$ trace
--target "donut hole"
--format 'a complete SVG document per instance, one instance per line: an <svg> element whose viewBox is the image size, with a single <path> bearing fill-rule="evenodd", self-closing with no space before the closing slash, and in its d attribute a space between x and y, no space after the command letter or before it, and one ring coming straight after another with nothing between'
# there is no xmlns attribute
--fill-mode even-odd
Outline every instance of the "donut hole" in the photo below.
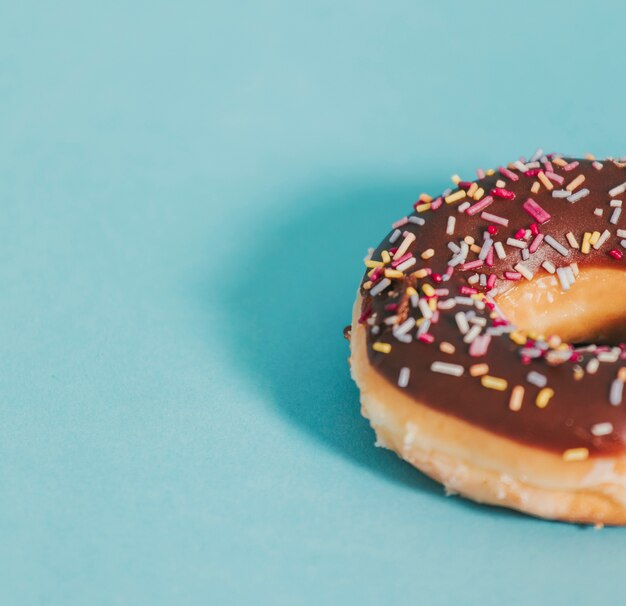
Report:
<svg viewBox="0 0 626 606"><path fill-rule="evenodd" d="M557 335L563 340L575 344L592 343L616 345L626 341L626 311L624 303L626 299L626 273L622 270L610 268L582 268L575 282L568 291L563 290L557 276L545 273L537 274L532 281L521 281L512 288L497 297L496 301L509 321L528 332L545 336Z"/></svg>

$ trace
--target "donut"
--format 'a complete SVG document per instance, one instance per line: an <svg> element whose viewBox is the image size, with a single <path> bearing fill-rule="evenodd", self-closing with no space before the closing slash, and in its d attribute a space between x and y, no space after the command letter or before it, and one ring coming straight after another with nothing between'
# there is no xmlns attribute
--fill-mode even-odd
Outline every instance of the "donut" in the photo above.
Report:
<svg viewBox="0 0 626 606"><path fill-rule="evenodd" d="M542 518L598 525L626 525L626 403L623 396L626 379L626 217L621 204L626 197L626 159L573 158L540 151L495 169L477 171L477 178L465 181L453 176L453 186L439 196L419 195L411 213L395 222L380 245L368 253L349 328L351 374L360 391L361 409L376 433L377 445L384 446L444 486L446 491L483 503L511 508Z"/></svg>

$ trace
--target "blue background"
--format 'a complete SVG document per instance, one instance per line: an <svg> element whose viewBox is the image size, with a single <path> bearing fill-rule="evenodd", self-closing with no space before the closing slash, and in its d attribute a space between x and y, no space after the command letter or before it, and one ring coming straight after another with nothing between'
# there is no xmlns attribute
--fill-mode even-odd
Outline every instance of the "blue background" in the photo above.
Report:
<svg viewBox="0 0 626 606"><path fill-rule="evenodd" d="M358 394L349 377L341 329L348 321L366 247L375 244L422 190L437 194L455 171L463 175L542 148L569 153L625 154L624 3L466 2L69 2L51 3L1 2L0 20L0 603L9 605L192 604L584 604L622 599L626 535L619 529L596 530L537 520L443 496L439 487L385 451L374 448L372 431L359 415Z"/></svg>

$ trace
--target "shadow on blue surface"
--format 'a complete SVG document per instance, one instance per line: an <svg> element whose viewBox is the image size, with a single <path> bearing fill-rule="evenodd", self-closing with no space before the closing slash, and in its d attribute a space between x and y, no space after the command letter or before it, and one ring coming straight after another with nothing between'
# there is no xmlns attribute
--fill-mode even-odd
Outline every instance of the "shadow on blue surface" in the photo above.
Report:
<svg viewBox="0 0 626 606"><path fill-rule="evenodd" d="M358 392L350 377L348 363L349 349L341 330L350 322L352 305L363 267L362 259L370 245L376 245L402 210L408 210L417 189L415 184L371 184L356 188L330 183L326 186L294 198L287 209L267 219L246 248L246 255L238 261L234 279L227 286L224 310L232 353L251 375L256 385L268 391L280 414L310 437L355 463L391 481L443 497L443 488L392 454L374 447L374 435L367 422L360 416ZM468 501L460 500L466 506L493 514L493 508L478 506ZM498 509L502 515L521 516L514 512ZM436 191L441 185L428 188L422 183L423 191Z"/></svg>

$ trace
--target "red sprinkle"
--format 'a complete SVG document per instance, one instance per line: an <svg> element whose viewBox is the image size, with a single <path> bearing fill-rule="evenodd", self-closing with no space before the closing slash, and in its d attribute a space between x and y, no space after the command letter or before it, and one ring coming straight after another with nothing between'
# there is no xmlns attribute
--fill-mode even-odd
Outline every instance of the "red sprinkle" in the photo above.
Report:
<svg viewBox="0 0 626 606"><path fill-rule="evenodd" d="M525 176L530 177L534 177L538 175L538 174L543 171L539 168L534 168L536 169L531 169L525 172Z"/></svg>
<svg viewBox="0 0 626 606"><path fill-rule="evenodd" d="M498 230L496 226L494 225L489 225L487 229L487 230L490 235L496 235L498 234Z"/></svg>
<svg viewBox="0 0 626 606"><path fill-rule="evenodd" d="M431 277L433 281L437 283L441 283L443 280L442 274L434 273Z"/></svg>
<svg viewBox="0 0 626 606"><path fill-rule="evenodd" d="M539 234L539 225L538 227L537 223L532 223L530 226L531 233L535 236Z"/></svg>
<svg viewBox="0 0 626 606"><path fill-rule="evenodd" d="M521 228L515 233L515 239L522 240L526 239L525 238L525 229Z"/></svg>
<svg viewBox="0 0 626 606"><path fill-rule="evenodd" d="M504 199L511 200L515 199L515 193L509 190L502 188L495 188L491 190L490 195L494 197Z"/></svg>
<svg viewBox="0 0 626 606"><path fill-rule="evenodd" d="M419 340L423 342L428 344L432 344L434 342L435 338L432 334L427 333L423 333L425 334L420 335Z"/></svg>
<svg viewBox="0 0 626 606"><path fill-rule="evenodd" d="M612 249L609 253L609 255L613 258L617 260L621 260L623 256L623 253L620 251L616 249Z"/></svg>

